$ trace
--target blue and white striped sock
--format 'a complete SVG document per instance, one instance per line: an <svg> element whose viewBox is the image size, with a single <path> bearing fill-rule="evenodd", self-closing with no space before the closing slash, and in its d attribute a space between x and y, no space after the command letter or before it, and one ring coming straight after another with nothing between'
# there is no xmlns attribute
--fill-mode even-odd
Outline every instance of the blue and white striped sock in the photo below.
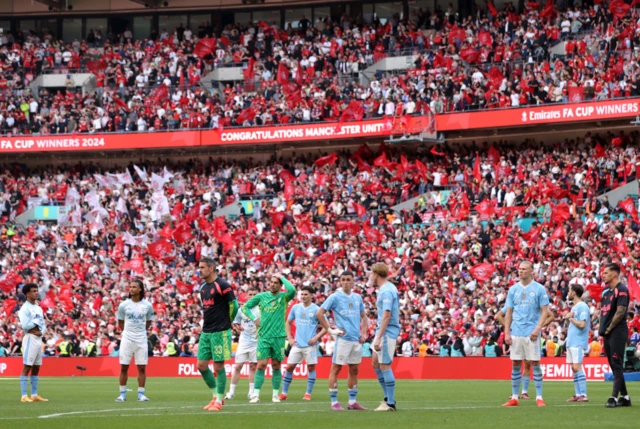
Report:
<svg viewBox="0 0 640 429"><path fill-rule="evenodd" d="M358 401L356 400L358 391L357 385L350 389L348 389L349 401L349 405L352 405Z"/></svg>
<svg viewBox="0 0 640 429"><path fill-rule="evenodd" d="M579 395L583 395L586 396L587 394L587 383L586 376L583 370L581 368L581 370L577 372L574 376L574 382L575 384L577 380L577 390Z"/></svg>
<svg viewBox="0 0 640 429"><path fill-rule="evenodd" d="M536 391L537 398L541 398L543 393L543 381L542 368L538 365L532 367L534 374L534 384Z"/></svg>
<svg viewBox="0 0 640 429"><path fill-rule="evenodd" d="M28 379L27 376L21 375L20 378L21 395L23 396L27 396Z"/></svg>
<svg viewBox="0 0 640 429"><path fill-rule="evenodd" d="M329 389L330 396L331 400L331 404L333 405L337 403L338 403L338 390L337 388L335 389Z"/></svg>
<svg viewBox="0 0 640 429"><path fill-rule="evenodd" d="M383 374L386 388L387 398L387 404L391 405L395 405L395 378L393 373L391 369L388 370L384 371L383 370Z"/></svg>
<svg viewBox="0 0 640 429"><path fill-rule="evenodd" d="M39 380L39 376L30 375L31 389L31 395L33 396L37 396Z"/></svg>
<svg viewBox="0 0 640 429"><path fill-rule="evenodd" d="M120 397L123 397L121 398L126 399L126 394L127 390L126 389L126 385L124 386L120 386Z"/></svg>
<svg viewBox="0 0 640 429"><path fill-rule="evenodd" d="M523 374L522 383L522 393L528 393L528 390L530 382L530 376L524 376Z"/></svg>
<svg viewBox="0 0 640 429"><path fill-rule="evenodd" d="M311 395L312 392L316 381L316 370L309 372L308 376L307 389L306 393L310 395Z"/></svg>
<svg viewBox="0 0 640 429"><path fill-rule="evenodd" d="M512 383L512 395L513 399L518 397L521 383L522 377L521 367L517 366L519 367L512 367L511 381Z"/></svg>
<svg viewBox="0 0 640 429"><path fill-rule="evenodd" d="M377 376L380 385L381 385L385 399L386 398L388 397L386 390L385 380L383 375L383 371L379 368L374 368L374 370Z"/></svg>
<svg viewBox="0 0 640 429"><path fill-rule="evenodd" d="M293 378L293 372L285 371L284 380L282 390L282 394L287 395L288 394L288 390Z"/></svg>

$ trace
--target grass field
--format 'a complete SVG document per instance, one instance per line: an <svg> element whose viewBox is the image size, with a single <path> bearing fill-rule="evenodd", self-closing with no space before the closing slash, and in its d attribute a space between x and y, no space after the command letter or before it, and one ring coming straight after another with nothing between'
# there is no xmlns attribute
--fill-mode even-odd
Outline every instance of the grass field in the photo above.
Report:
<svg viewBox="0 0 640 429"><path fill-rule="evenodd" d="M246 399L247 381L241 380L234 400L227 401L223 412L201 411L210 399L210 393L200 379L179 379L157 378L147 380L147 392L150 402L139 403L135 400L137 387L135 380L130 380L129 387L133 389L126 403L114 403L118 390L118 379L76 377L72 378L41 378L40 393L49 403L19 403L19 380L0 378L0 428L111 428L174 428L187 429L204 427L249 429L268 428L382 428L393 429L421 427L428 428L493 428L517 429L533 427L572 428L637 427L640 420L639 403L627 408L605 409L604 404L611 390L611 383L594 382L587 385L591 402L586 404L568 404L564 401L573 394L573 384L569 382L548 382L544 385L547 408L536 408L534 400L522 401L519 408L502 408L510 393L510 381L398 381L397 386L398 413L353 412L330 412L326 380L317 380L312 402L302 402L306 380L294 379L288 401L277 404L270 403L270 380L266 380L260 404L250 405ZM375 408L381 400L381 389L375 380L359 383L359 403L368 408ZM346 382L341 382L339 397L343 407L347 405ZM630 384L631 399L640 398L640 386ZM531 382L530 393L535 393Z"/></svg>

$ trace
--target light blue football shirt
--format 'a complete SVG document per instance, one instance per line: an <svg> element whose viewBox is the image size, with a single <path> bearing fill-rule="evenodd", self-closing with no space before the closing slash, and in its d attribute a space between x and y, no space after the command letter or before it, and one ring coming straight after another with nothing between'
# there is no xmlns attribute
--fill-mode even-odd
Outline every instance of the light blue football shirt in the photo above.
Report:
<svg viewBox="0 0 640 429"><path fill-rule="evenodd" d="M519 282L513 285L509 290L505 307L513 310L511 329L511 336L529 337L536 327L542 314L541 307L549 304L548 296L545 287L534 281L525 287Z"/></svg>
<svg viewBox="0 0 640 429"><path fill-rule="evenodd" d="M575 319L581 321L586 321L586 325L584 329L579 328L569 321L569 325L566 343L566 348L575 347L580 347L585 350L588 349L588 340L590 328L590 311L588 306L585 302L580 302L573 307L572 310Z"/></svg>
<svg viewBox="0 0 640 429"><path fill-rule="evenodd" d="M318 322L316 315L319 308L316 304L312 303L306 308L302 303L299 303L294 305L289 313L288 320L291 321L295 321L296 328L295 339L298 347L301 348L309 347L310 340L317 334Z"/></svg>
<svg viewBox="0 0 640 429"><path fill-rule="evenodd" d="M25 333L30 330L37 326L42 334L44 334L46 329L46 325L42 308L38 305L29 303L27 300L22 306L18 314L21 326Z"/></svg>
<svg viewBox="0 0 640 429"><path fill-rule="evenodd" d="M333 315L337 327L345 333L339 338L349 341L359 341L361 336L360 315L364 310L363 300L359 294L352 292L348 295L341 289L339 289L328 297L321 307L326 311L333 311Z"/></svg>
<svg viewBox="0 0 640 429"><path fill-rule="evenodd" d="M378 327L377 326L376 335L378 336L383 316L385 311L391 311L391 317L386 330L382 334L396 339L400 334L399 313L399 307L398 292L396 286L388 281L380 289L377 296Z"/></svg>

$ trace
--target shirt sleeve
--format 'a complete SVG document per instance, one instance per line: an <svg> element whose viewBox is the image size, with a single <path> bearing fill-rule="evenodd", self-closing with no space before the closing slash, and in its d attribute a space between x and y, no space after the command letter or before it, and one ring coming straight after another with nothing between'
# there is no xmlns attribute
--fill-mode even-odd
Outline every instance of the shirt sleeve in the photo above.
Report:
<svg viewBox="0 0 640 429"><path fill-rule="evenodd" d="M623 288L625 289L618 289L617 294L616 304L619 308L619 306L623 306L628 307L629 301L629 293L627 288ZM622 323L626 323L624 320Z"/></svg>
<svg viewBox="0 0 640 429"><path fill-rule="evenodd" d="M549 305L549 300L547 292L545 288L541 286L540 289L538 302L540 307L547 306Z"/></svg>
<svg viewBox="0 0 640 429"><path fill-rule="evenodd" d="M298 304L294 305L288 315L287 319L288 321L292 321L295 320L295 314L297 307Z"/></svg>
<svg viewBox="0 0 640 429"><path fill-rule="evenodd" d="M359 303L359 308L360 312L364 312L365 310L365 309L362 298L360 298Z"/></svg>
<svg viewBox="0 0 640 429"><path fill-rule="evenodd" d="M117 320L125 320L125 303L121 303L118 308L117 313Z"/></svg>
<svg viewBox="0 0 640 429"><path fill-rule="evenodd" d="M149 303L148 302L147 315L147 321L154 321L155 319L155 312L152 305Z"/></svg>
<svg viewBox="0 0 640 429"><path fill-rule="evenodd" d="M513 287L508 290L507 298L506 303L504 308L505 310L505 315L507 309L513 309L514 307L514 302L513 298L514 292L514 287Z"/></svg>
<svg viewBox="0 0 640 429"><path fill-rule="evenodd" d="M326 311L330 311L333 307L335 299L335 295L332 294L325 300L321 306L321 308L325 310Z"/></svg>
<svg viewBox="0 0 640 429"><path fill-rule="evenodd" d="M581 306L582 308L578 311L576 315L576 319L580 321L587 321L589 318L589 312L588 308L589 307L585 308L587 306Z"/></svg>
<svg viewBox="0 0 640 429"><path fill-rule="evenodd" d="M242 307L242 311L250 320L255 321L256 319L251 310L253 308L259 305L261 301L261 297L262 293L256 295L252 298Z"/></svg>
<svg viewBox="0 0 640 429"><path fill-rule="evenodd" d="M392 311L393 305L393 297L390 291L386 291L381 294L382 311Z"/></svg>
<svg viewBox="0 0 640 429"><path fill-rule="evenodd" d="M233 290L233 289L229 283L225 282L223 287L222 289L222 293L226 302L231 302L235 300L236 300L235 294Z"/></svg>
<svg viewBox="0 0 640 429"><path fill-rule="evenodd" d="M284 285L286 289L285 296L286 301L291 301L296 295L296 289L294 285L287 279L285 277L281 277L281 280Z"/></svg>
<svg viewBox="0 0 640 429"><path fill-rule="evenodd" d="M27 313L24 309L24 308L19 311L19 315L20 323L22 327L25 331L28 331L32 329L36 326L35 324Z"/></svg>

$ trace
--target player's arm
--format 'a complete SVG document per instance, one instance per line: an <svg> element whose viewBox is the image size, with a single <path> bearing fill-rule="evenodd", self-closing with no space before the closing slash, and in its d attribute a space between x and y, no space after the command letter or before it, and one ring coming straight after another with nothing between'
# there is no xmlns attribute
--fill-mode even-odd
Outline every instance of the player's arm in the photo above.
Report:
<svg viewBox="0 0 640 429"><path fill-rule="evenodd" d="M543 325L543 328L549 326L555 319L555 314L551 311L549 311L548 310L546 319Z"/></svg>
<svg viewBox="0 0 640 429"><path fill-rule="evenodd" d="M285 328L287 340L292 347L296 346L297 344L294 337L292 335L291 324L295 319L295 306L294 306L289 313L285 324Z"/></svg>
<svg viewBox="0 0 640 429"><path fill-rule="evenodd" d="M507 345L512 345L511 334L511 325L513 317L513 304L514 306L513 297L513 288L510 288L507 297L507 301L505 305L506 310L505 317L504 325L505 329L505 336L504 340Z"/></svg>
<svg viewBox="0 0 640 429"><path fill-rule="evenodd" d="M118 328L119 326L120 331L124 331L125 319L125 312L124 303L123 303L119 305L117 312Z"/></svg>
<svg viewBox="0 0 640 429"><path fill-rule="evenodd" d="M229 303L229 309L230 319L233 321L238 313L239 308L238 301L235 299Z"/></svg>
<svg viewBox="0 0 640 429"><path fill-rule="evenodd" d="M548 309L549 301L546 290L545 288L543 293L539 294L538 299L538 303L540 307L541 312L538 323L531 335L530 338L533 341L537 341L539 337L541 331L544 326L547 319L549 313L550 313Z"/></svg>
<svg viewBox="0 0 640 429"><path fill-rule="evenodd" d="M35 328L37 328L37 326L27 313L28 312L20 310L19 314L19 318L22 329L26 332L28 332Z"/></svg>
<svg viewBox="0 0 640 429"><path fill-rule="evenodd" d="M580 312L577 314L572 313L574 312L570 312L564 317L571 323L580 329L584 329L586 327L587 323L584 312Z"/></svg>
<svg viewBox="0 0 640 429"><path fill-rule="evenodd" d="M625 305L618 305L616 309L616 311L612 320L605 332L604 334L605 336L609 335L612 330L624 319L625 314L627 310L627 306Z"/></svg>
<svg viewBox="0 0 640 429"><path fill-rule="evenodd" d="M503 312L504 308L498 312L495 317L495 320L502 325L503 328L507 328L506 327L505 313Z"/></svg>
<svg viewBox="0 0 640 429"><path fill-rule="evenodd" d="M286 291L285 294L285 298L288 302L295 298L297 292L295 286L287 279L283 276L280 277L282 283L285 287Z"/></svg>
<svg viewBox="0 0 640 429"><path fill-rule="evenodd" d="M368 336L369 322L368 318L365 311L361 309L360 314L360 326L361 330L360 343L363 344L366 340Z"/></svg>
<svg viewBox="0 0 640 429"><path fill-rule="evenodd" d="M335 329L331 328L327 319L326 318L326 312L331 310L333 307L334 299L334 295L331 295L322 305L316 313L316 317L320 326L332 335L337 336L345 335L343 331L339 329Z"/></svg>
<svg viewBox="0 0 640 429"><path fill-rule="evenodd" d="M155 319L155 312L152 306L152 305L149 304L148 306L146 318L146 329L148 330Z"/></svg>
<svg viewBox="0 0 640 429"><path fill-rule="evenodd" d="M261 295L263 294L257 294L246 302L242 309L241 308L242 313L251 320L255 322L256 318L253 314L252 309L260 304L261 300Z"/></svg>

